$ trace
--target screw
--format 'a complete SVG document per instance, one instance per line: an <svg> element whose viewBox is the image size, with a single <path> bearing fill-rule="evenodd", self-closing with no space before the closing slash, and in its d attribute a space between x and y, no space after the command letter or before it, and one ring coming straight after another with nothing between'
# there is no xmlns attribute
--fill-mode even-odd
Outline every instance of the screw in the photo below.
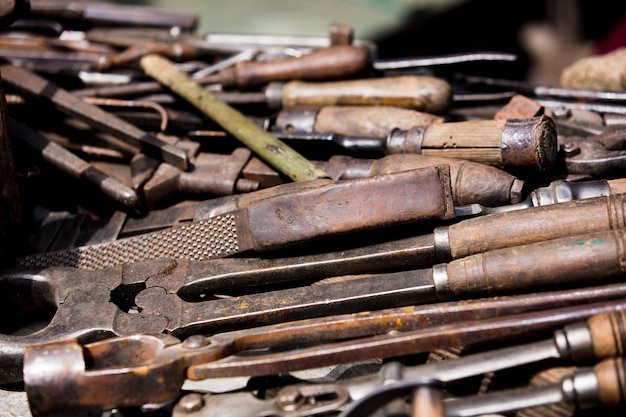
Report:
<svg viewBox="0 0 626 417"><path fill-rule="evenodd" d="M565 142L561 147L562 151L568 156L572 156L576 155L580 153L580 149L575 143L569 142Z"/></svg>
<svg viewBox="0 0 626 417"><path fill-rule="evenodd" d="M276 399L276 403L279 409L286 411L293 411L297 409L304 401L304 397L298 388L288 386L280 390Z"/></svg>
<svg viewBox="0 0 626 417"><path fill-rule="evenodd" d="M178 408L185 413L191 413L200 410L204 405L204 401L202 395L198 393L191 393L182 397L177 404L177 408Z"/></svg>

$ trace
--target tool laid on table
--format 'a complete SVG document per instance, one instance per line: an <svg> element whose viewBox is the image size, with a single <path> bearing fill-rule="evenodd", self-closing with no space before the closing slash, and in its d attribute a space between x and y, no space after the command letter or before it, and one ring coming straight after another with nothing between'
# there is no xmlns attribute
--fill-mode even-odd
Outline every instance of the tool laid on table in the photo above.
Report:
<svg viewBox="0 0 626 417"><path fill-rule="evenodd" d="M533 169L539 171L548 171L552 169L557 159L557 137L556 126L550 117L544 115L527 119L485 120L439 123L411 127L407 130L394 128L383 138L345 136L332 132L323 133L273 130L272 133L283 140L327 140L352 150L378 152L386 154L411 153L462 159L484 163L507 169Z"/></svg>
<svg viewBox="0 0 626 417"><path fill-rule="evenodd" d="M526 343L470 354L451 360L418 365L404 365L398 361L385 362L377 373L349 378L326 383L312 382L294 383L280 387L275 396L260 398L247 391L203 394L194 392L181 396L172 416L181 417L184 413L184 403L192 399L186 396L200 397L195 417L212 417L228 410L236 417L251 417L276 409L283 410L283 400L293 393L312 394L317 391L336 393L341 400L332 404L334 411L338 412L344 409L344 415L373 415L374 411L389 403L392 399L409 397L411 392L427 382L442 384L490 372L557 359L567 363L585 363L592 359L616 358L624 353L620 340L624 339L623 330L619 326L623 321L623 310L619 308L612 311L591 316L585 321L571 321L562 328L555 330L553 338L536 342ZM306 411L306 402L291 404L294 411ZM597 326L605 331L610 325L615 331L606 333L613 336L607 340ZM319 406L319 412L330 405L323 401ZM527 313L527 317L539 316ZM463 322L469 322L470 318L465 318ZM600 346L609 348L601 351ZM548 310L545 315L554 314Z"/></svg>
<svg viewBox="0 0 626 417"><path fill-rule="evenodd" d="M53 415L60 411L129 407L172 400L178 394L185 378L198 379L229 375L274 375L277 369L293 369L310 367L315 356L322 364L332 351L338 357L353 361L363 356L374 357L413 353L450 343L452 339L466 344L513 339L534 334L544 334L569 324L565 330L556 332L555 337L542 342L503 350L500 361L478 360L490 358L488 354L449 368L444 363L430 368L436 376L461 377L551 358L585 360L594 356L611 357L621 354L620 346L623 342L623 331L610 338L589 329L583 319L605 324L618 315L605 315L625 307L623 302L614 300L570 307L559 307L513 315L506 315L470 322L463 319L443 325L414 328L410 325L403 331L370 337L354 338L352 334L321 320L285 323L281 325L220 334L209 337L194 335L181 342L170 336L137 335L110 339L81 346L71 339L26 347L24 362L24 383L34 415ZM253 354L248 358L236 355L243 350L267 347L294 346L322 333L327 341L329 332L335 337L348 338L344 341L286 351L284 359L292 359L292 365L275 366L274 361L281 362L280 353ZM76 395L66 399L56 393L66 392L70 385ZM375 312L362 314L364 321L369 319ZM68 366L61 368L47 364L62 363ZM88 356L91 361L90 366L85 363ZM295 332L306 329L312 333ZM340 347L345 349L339 356ZM389 323L397 322L395 317Z"/></svg>
<svg viewBox="0 0 626 417"><path fill-rule="evenodd" d="M179 338L198 333L211 333L314 317L436 302L451 299L478 298L494 294L510 294L594 285L599 282L617 280L623 273L624 231L620 230L590 233L514 247L508 247L468 256L429 268L358 276L341 280L216 299L205 285L211 271L211 263L163 258L93 271L79 271L69 267L33 268L15 268L0 275L3 287L17 289L7 293L5 317L16 317L8 322L12 326L19 325L23 309L49 311L56 308L46 327L29 335L11 335L13 329L3 332L0 356L8 381L20 375L13 365L19 364L24 347L30 344L70 337L86 340L116 335L166 332ZM275 360L288 362L288 355L283 352ZM23 300L31 302L25 308ZM91 314L83 314L86 308Z"/></svg>
<svg viewBox="0 0 626 417"><path fill-rule="evenodd" d="M292 192L286 192L254 201L246 207L196 222L177 226L164 230L93 246L87 246L35 256L25 261L31 265L51 265L60 264L77 267L98 268L140 260L166 257L204 260L244 253L248 251L269 251L321 238L394 225L424 222L429 220L453 218L454 214L448 166L422 168L360 179L333 182L329 180L306 181L304 186L296 186L293 182Z"/></svg>

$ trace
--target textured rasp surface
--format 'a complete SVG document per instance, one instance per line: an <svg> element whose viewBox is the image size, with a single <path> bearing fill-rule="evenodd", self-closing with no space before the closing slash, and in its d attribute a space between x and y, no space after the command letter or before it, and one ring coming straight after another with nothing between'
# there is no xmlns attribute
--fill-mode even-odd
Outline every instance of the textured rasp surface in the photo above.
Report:
<svg viewBox="0 0 626 417"><path fill-rule="evenodd" d="M239 248L235 218L231 213L170 228L165 230L97 245L86 246L24 257L16 261L17 265L38 267L65 266L95 270L117 265L159 258L189 259L198 261L227 256L239 252Z"/></svg>

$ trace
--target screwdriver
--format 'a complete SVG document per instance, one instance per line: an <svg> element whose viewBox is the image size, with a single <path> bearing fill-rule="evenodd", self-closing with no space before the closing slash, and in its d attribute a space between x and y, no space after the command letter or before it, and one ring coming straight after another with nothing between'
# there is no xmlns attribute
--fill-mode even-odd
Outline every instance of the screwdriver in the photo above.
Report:
<svg viewBox="0 0 626 417"><path fill-rule="evenodd" d="M594 366L579 368L559 382L543 386L529 387L503 390L474 396L457 398L453 401L444 401L447 417L466 417L497 413L505 413L527 408L558 403L565 403L573 405L578 409L588 409L601 406L612 407L624 406L626 395L626 363L623 357L602 360Z"/></svg>
<svg viewBox="0 0 626 417"><path fill-rule="evenodd" d="M593 359L602 359L600 368L605 374L609 362L615 364L611 359L624 355L626 313L620 308L613 311L601 313L591 316L587 321L569 324L554 332L554 336L548 339L467 355L456 359L403 368L404 381L390 384L360 397L358 393L359 384L354 384L351 394L356 400L341 413L339 417L353 417L369 415L373 409L381 406L391 399L408 395L421 381L425 377L442 382L448 382L486 373L550 359L560 359L565 361L579 363ZM463 416L478 415L464 413L464 402L480 404L481 400L473 397L469 399L459 398L460 403L445 401L446 416ZM492 400L485 400L485 404L504 404L503 399L494 394ZM622 363L619 377L624 383L624 368ZM605 394L613 393L615 387L609 384ZM519 396L510 398L530 398L534 396ZM487 410L481 409L479 414L484 414ZM361 385L368 379L362 378ZM543 402L548 397L542 395ZM487 393L485 398L491 398ZM563 396L556 396L561 400Z"/></svg>
<svg viewBox="0 0 626 417"><path fill-rule="evenodd" d="M384 137L354 137L331 132L322 133L290 131L271 131L274 135L285 141L298 140L320 140L331 141L345 148L356 151L382 152L387 154L410 153L461 159L483 163L505 169L533 169L539 171L549 171L554 165L557 158L557 136L556 125L550 117L544 115L525 119L487 120L477 120L419 125L406 129L394 128Z"/></svg>

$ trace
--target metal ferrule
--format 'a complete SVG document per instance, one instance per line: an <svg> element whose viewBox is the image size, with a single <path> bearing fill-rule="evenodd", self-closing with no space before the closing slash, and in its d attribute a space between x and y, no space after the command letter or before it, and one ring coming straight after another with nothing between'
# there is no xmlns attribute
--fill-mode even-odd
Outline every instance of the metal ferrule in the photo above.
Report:
<svg viewBox="0 0 626 417"><path fill-rule="evenodd" d="M282 94L284 83L278 82L272 82L267 85L264 92L266 97L267 104L270 109L278 109L282 108Z"/></svg>
<svg viewBox="0 0 626 417"><path fill-rule="evenodd" d="M320 109L319 107L305 106L294 107L286 108L280 111L276 118L275 125L275 129L290 132L315 132L315 122Z"/></svg>
<svg viewBox="0 0 626 417"><path fill-rule="evenodd" d="M599 400L598 396L599 388L598 380L593 368L586 368L577 371L572 375L563 379L561 383L561 388L564 398L567 403L575 405L578 409L586 409L599 405Z"/></svg>
<svg viewBox="0 0 626 417"><path fill-rule="evenodd" d="M581 322L568 325L562 329L556 331L554 336L556 347L562 359L576 363L584 361L594 358L593 342L587 323Z"/></svg>
<svg viewBox="0 0 626 417"><path fill-rule="evenodd" d="M437 264L432 267L432 271L434 287L436 296L438 301L446 300L451 298L451 294L449 286L449 282L447 272L447 264Z"/></svg>
<svg viewBox="0 0 626 417"><path fill-rule="evenodd" d="M610 188L605 180L592 181L581 183L574 183L562 180L557 180L552 182L547 187L540 187L532 191L529 195L535 207L555 204L579 199L590 198L609 195L611 194Z"/></svg>
<svg viewBox="0 0 626 417"><path fill-rule="evenodd" d="M436 227L433 232L435 258L437 262L448 262L452 259L450 243L449 236L449 229L446 225L441 227Z"/></svg>
<svg viewBox="0 0 626 417"><path fill-rule="evenodd" d="M391 130L387 137L386 146L388 154L422 154L422 144L426 130L428 125L425 126L416 126L406 130L395 128Z"/></svg>

